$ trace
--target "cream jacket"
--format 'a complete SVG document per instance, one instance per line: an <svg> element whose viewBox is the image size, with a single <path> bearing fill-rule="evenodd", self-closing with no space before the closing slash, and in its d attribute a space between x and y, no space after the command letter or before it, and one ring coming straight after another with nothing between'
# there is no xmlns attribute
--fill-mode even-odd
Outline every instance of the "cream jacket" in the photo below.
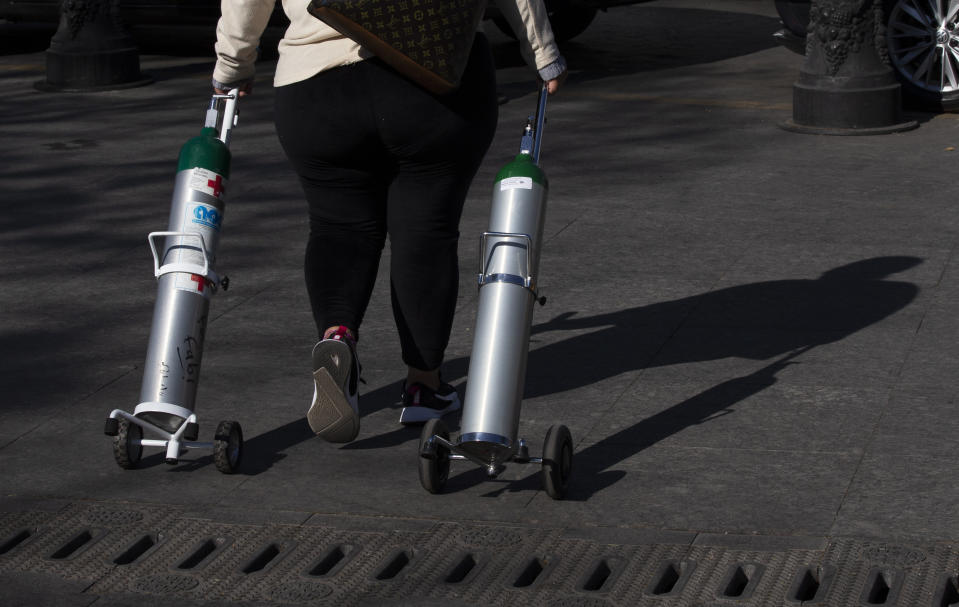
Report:
<svg viewBox="0 0 959 607"><path fill-rule="evenodd" d="M372 54L311 15L307 11L308 0L282 0L282 8L291 22L278 46L279 56L274 78L274 86L281 86L304 80L322 71L369 58ZM213 78L217 83L235 85L253 78L258 45L277 0L221 0L221 17L217 25L216 60ZM536 70L542 70L561 60L542 0L495 0L498 6L514 31L527 34L519 37L522 54L527 63Z"/></svg>

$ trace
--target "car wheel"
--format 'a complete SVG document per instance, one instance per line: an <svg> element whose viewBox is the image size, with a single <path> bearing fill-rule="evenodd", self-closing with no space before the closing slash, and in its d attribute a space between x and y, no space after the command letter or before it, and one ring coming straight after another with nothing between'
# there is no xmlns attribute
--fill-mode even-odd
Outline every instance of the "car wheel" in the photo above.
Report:
<svg viewBox="0 0 959 607"><path fill-rule="evenodd" d="M810 7L810 0L775 0L775 6L782 22L786 29L797 36L804 37L807 35L807 26L809 21Z"/></svg>
<svg viewBox="0 0 959 607"><path fill-rule="evenodd" d="M948 0L895 0L886 2L887 20L887 41L890 61L903 87L904 96L913 105L935 110L948 110L959 109L959 3Z"/></svg>

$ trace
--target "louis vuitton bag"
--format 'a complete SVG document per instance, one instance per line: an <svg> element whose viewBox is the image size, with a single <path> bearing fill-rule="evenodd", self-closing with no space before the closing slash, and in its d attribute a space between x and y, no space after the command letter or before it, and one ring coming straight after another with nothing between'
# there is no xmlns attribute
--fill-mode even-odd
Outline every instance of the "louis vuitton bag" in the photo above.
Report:
<svg viewBox="0 0 959 607"><path fill-rule="evenodd" d="M484 0L311 0L308 12L366 48L399 72L435 94L447 94L456 89L465 69L473 41L486 4Z"/></svg>

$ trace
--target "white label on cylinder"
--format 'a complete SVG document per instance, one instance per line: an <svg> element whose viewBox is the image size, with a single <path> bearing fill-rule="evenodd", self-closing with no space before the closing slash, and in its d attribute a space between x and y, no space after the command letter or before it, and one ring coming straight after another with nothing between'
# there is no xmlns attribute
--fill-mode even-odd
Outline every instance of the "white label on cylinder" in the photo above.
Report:
<svg viewBox="0 0 959 607"><path fill-rule="evenodd" d="M225 189L226 182L221 175L207 169L199 167L195 167L191 176L190 183L190 188L218 198L221 197Z"/></svg>
<svg viewBox="0 0 959 607"><path fill-rule="evenodd" d="M504 191L516 189L527 189L531 190L533 186L533 180L529 177L511 177L503 179L500 183L500 190Z"/></svg>
<svg viewBox="0 0 959 607"><path fill-rule="evenodd" d="M174 272L174 286L176 289L199 294L209 300L212 293L212 289L210 285L204 277L198 274L194 274L183 272Z"/></svg>

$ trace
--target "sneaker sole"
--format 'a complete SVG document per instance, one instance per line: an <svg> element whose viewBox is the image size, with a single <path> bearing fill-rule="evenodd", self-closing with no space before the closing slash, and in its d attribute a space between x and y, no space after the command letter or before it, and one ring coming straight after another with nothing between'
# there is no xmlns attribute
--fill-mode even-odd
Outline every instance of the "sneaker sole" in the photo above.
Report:
<svg viewBox="0 0 959 607"><path fill-rule="evenodd" d="M405 407L402 409L399 422L402 424L415 424L424 423L430 419L439 418L449 413L459 410L461 406L458 400L452 403L444 409L434 409L424 406L415 406Z"/></svg>
<svg viewBox="0 0 959 607"><path fill-rule="evenodd" d="M359 415L344 395L353 363L351 354L347 345L334 343L320 343L313 352L315 395L307 416L307 420L312 430L326 441L339 443L352 441L358 435L360 424Z"/></svg>

